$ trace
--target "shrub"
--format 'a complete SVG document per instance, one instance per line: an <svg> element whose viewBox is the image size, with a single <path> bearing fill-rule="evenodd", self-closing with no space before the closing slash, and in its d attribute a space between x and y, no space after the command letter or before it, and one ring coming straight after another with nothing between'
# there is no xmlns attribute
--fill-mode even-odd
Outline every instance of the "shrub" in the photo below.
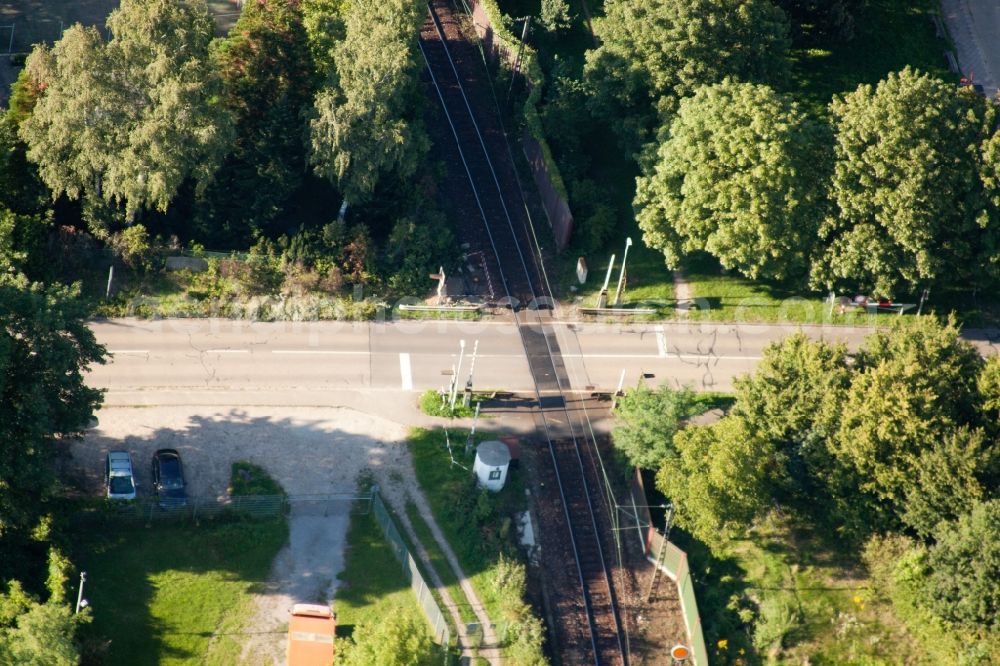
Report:
<svg viewBox="0 0 1000 666"><path fill-rule="evenodd" d="M784 639L801 624L801 614L795 605L783 594L766 596L761 604L754 631L753 644L760 650L765 650L782 647Z"/></svg>
<svg viewBox="0 0 1000 666"><path fill-rule="evenodd" d="M238 461L231 464L231 481L228 491L231 496L269 495L286 495L284 489L260 466L247 461Z"/></svg>

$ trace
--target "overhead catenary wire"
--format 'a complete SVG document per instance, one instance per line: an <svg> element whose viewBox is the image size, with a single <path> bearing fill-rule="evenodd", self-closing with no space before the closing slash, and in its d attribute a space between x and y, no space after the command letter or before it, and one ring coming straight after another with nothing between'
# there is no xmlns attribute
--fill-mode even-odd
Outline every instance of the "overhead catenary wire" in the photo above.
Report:
<svg viewBox="0 0 1000 666"><path fill-rule="evenodd" d="M535 289L521 248L510 212L507 208L497 174L490 159L488 150L461 82L461 78L448 50L443 32L433 8L431 8L431 19L440 38L442 46L458 85L458 90L461 96L484 154L486 163L498 192L500 204L508 226L514 238L515 246L522 267L528 280L527 284L532 300L527 311L533 315L521 314L514 310L514 321L522 341L527 349L525 334L521 327L528 325L527 317L533 316L542 335L547 353L547 359L553 371L558 392L561 396L565 389L555 369L555 354L550 341L544 330L544 324L538 310L539 306L551 302L551 298L544 296L540 299ZM500 254L470 168L456 128L446 103L439 83L422 44L420 48L439 99L458 147L460 157L469 180L481 215L485 225L490 243L500 263ZM573 522L570 517L547 418L543 407L540 412L543 429L548 442L566 519L568 523L581 586L584 592L584 601L588 608L588 620L591 630L591 641L596 660L599 658L596 644L593 614L589 607L589 598L582 576L582 570L576 538L572 528ZM623 659L628 660L627 651L622 642L622 627L617 608L616 595L610 581L600 542L600 535L589 493L585 493L584 497L588 506L591 525L596 541L596 545L606 581L614 623L617 628L616 636ZM532 261L538 274L543 280L550 294L551 290L541 257L541 251L537 241L537 237L531 223L530 233L539 254L535 256L533 252ZM570 425L570 437L573 443L578 465L583 473L583 463L576 431L571 419L567 418ZM501 261L500 270L508 300L514 301L510 292L510 285L504 273L504 268ZM536 379L534 385L536 396L541 407L541 393ZM524 194L518 177L518 189L524 203ZM505 146L510 157L510 147L505 134ZM593 429L587 415L588 429L593 437ZM586 488L586 474L582 475L581 480ZM563 408L569 418L569 412L563 401ZM525 208L530 224L530 214L525 203ZM607 481L604 485L609 488Z"/></svg>

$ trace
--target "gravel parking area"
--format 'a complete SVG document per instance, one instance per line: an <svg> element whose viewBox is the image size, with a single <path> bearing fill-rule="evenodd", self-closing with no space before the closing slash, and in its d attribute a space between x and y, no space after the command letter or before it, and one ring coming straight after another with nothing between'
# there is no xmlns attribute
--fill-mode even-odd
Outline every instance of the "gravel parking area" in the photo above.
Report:
<svg viewBox="0 0 1000 666"><path fill-rule="evenodd" d="M367 468L383 486L406 486L412 475L403 426L383 418L344 408L249 408L160 406L156 407L107 407L98 412L99 426L71 446L64 472L93 494L102 493L104 456L109 449L127 449L132 453L140 495L151 492L150 466L153 453L157 448L175 448L181 453L190 496L217 497L225 495L232 461L248 460L262 466L292 495L352 492L358 475ZM336 576L343 567L343 552L351 505L344 503L318 511L308 503L293 508L290 518L290 544L277 556L268 589L259 595L252 619L244 629L250 638L245 644L244 664L284 664L284 639L289 607L296 602L318 602L335 597Z"/></svg>

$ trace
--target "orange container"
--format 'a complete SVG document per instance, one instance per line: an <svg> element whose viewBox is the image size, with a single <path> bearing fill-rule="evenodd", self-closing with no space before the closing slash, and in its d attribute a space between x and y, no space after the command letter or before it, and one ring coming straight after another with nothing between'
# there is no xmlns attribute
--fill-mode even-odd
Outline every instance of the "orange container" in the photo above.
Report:
<svg viewBox="0 0 1000 666"><path fill-rule="evenodd" d="M288 635L287 666L332 666L334 662L334 641L336 617L328 606L312 604L297 604L292 608L289 626Z"/></svg>

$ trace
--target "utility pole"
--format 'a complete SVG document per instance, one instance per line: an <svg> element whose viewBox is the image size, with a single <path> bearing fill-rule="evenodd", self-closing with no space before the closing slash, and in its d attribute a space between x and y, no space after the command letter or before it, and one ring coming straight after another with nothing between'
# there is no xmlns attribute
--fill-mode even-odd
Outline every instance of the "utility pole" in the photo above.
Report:
<svg viewBox="0 0 1000 666"><path fill-rule="evenodd" d="M463 406L468 407L470 404L473 391L473 379L478 347L478 339L476 339L474 343L469 374L465 387L463 402Z"/></svg>
<svg viewBox="0 0 1000 666"><path fill-rule="evenodd" d="M525 43L527 38L532 17L529 15L515 20L523 20L524 23L517 55L515 61L511 75L511 81L508 89L507 98L509 100L516 75L520 73L520 69Z"/></svg>
<svg viewBox="0 0 1000 666"><path fill-rule="evenodd" d="M481 403L477 403L474 416L472 427L467 440L465 451L466 457L470 456L474 445L476 428L480 412Z"/></svg>
<svg viewBox="0 0 1000 666"><path fill-rule="evenodd" d="M619 277L614 304L616 307L620 305L622 291L623 289L626 272L626 266L628 250L633 245L631 237L627 237L626 242L624 255Z"/></svg>
<svg viewBox="0 0 1000 666"><path fill-rule="evenodd" d="M459 379L459 372L460 372L464 356L465 340L461 338L460 343L460 354L458 364L454 371L452 386L452 390L450 398L450 403L449 407L451 412L454 412L455 404L457 396L457 390Z"/></svg>
<svg viewBox="0 0 1000 666"><path fill-rule="evenodd" d="M669 542L669 535L671 527L674 509L672 504L666 505L665 520L665 528L662 540L658 551L653 573L645 601L648 605L652 597L663 563L663 558L666 551L666 547Z"/></svg>
<svg viewBox="0 0 1000 666"><path fill-rule="evenodd" d="M607 303L608 287L616 255L612 254L608 266L605 279L601 290L599 294L597 305L598 309L606 307Z"/></svg>

